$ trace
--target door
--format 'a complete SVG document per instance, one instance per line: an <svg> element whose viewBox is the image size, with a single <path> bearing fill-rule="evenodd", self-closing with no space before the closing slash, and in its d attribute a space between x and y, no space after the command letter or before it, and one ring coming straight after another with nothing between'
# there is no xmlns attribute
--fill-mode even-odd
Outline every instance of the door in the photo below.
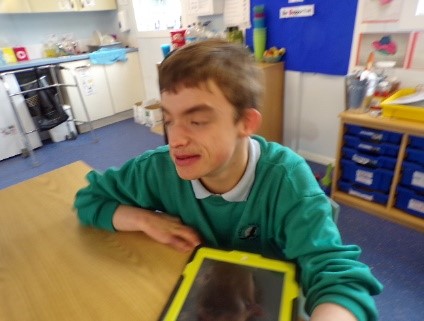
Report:
<svg viewBox="0 0 424 321"><path fill-rule="evenodd" d="M117 113L131 109L134 104L145 99L145 93L140 66L139 60L137 51L132 53L127 53L128 60L125 63L120 61L110 65L105 66L107 78L113 104L114 112Z"/></svg>
<svg viewBox="0 0 424 321"><path fill-rule="evenodd" d="M112 103L110 96L104 65L89 65L88 59L81 61L77 61L60 64L67 69L61 70L61 75L62 79L65 84L74 84L73 72L76 76L81 93L91 120L95 120L110 116L114 114ZM85 114L83 103L76 87L64 87L64 93L65 99L71 107L76 121L88 121L88 120Z"/></svg>

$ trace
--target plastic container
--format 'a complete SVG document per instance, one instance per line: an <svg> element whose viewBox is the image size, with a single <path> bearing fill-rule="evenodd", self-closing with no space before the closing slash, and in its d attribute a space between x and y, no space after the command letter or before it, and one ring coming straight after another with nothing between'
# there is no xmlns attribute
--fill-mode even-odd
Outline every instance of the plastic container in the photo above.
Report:
<svg viewBox="0 0 424 321"><path fill-rule="evenodd" d="M403 186L398 186L397 191L397 195L395 205L398 208L408 213L421 218L424 218L424 195L416 192L407 188L401 187Z"/></svg>
<svg viewBox="0 0 424 321"><path fill-rule="evenodd" d="M359 138L355 136L348 135L344 135L344 141L345 145L351 147L368 154L379 155L383 155L393 157L397 157L399 150L399 146L387 143L376 143L364 141Z"/></svg>
<svg viewBox="0 0 424 321"><path fill-rule="evenodd" d="M424 165L424 150L421 150L410 147L407 147L406 150L406 158L404 158L408 161L411 161L421 165Z"/></svg>
<svg viewBox="0 0 424 321"><path fill-rule="evenodd" d="M341 176L343 180L347 181L354 182L359 185L368 187L368 188L384 192L388 192L393 178L393 171L388 170L384 169L373 169L358 165L353 162L348 160L342 159L341 162L341 166L342 172Z"/></svg>
<svg viewBox="0 0 424 321"><path fill-rule="evenodd" d="M362 199L385 205L386 204L387 204L388 199L388 195L380 192L367 189L363 188L364 187L357 186L350 182L343 181L341 180L338 185L339 189L344 192L349 194L350 195L356 196Z"/></svg>
<svg viewBox="0 0 424 321"><path fill-rule="evenodd" d="M372 129L355 125L347 124L345 126L347 133L357 136L365 140L376 142L386 142L395 144L399 144L402 138L402 134L389 131L379 130Z"/></svg>
<svg viewBox="0 0 424 321"><path fill-rule="evenodd" d="M416 148L423 150L424 150L424 137L412 136L410 136L410 141L409 145Z"/></svg>
<svg viewBox="0 0 424 321"><path fill-rule="evenodd" d="M69 139L75 139L77 135L77 131L75 125L75 124L70 106L66 105L63 105L63 107L64 111L68 114L69 118L64 122L57 126L52 128L53 129L48 130L51 140L56 143L56 142L60 142Z"/></svg>
<svg viewBox="0 0 424 321"><path fill-rule="evenodd" d="M376 156L360 153L354 149L346 147L342 148L343 157L352 161L357 164L372 168L383 168L391 170L395 169L396 163L396 159L391 157L381 156Z"/></svg>
<svg viewBox="0 0 424 321"><path fill-rule="evenodd" d="M402 172L401 183L409 188L411 188L419 192L424 193L424 166L418 164L405 161L404 160L402 168Z"/></svg>
<svg viewBox="0 0 424 321"><path fill-rule="evenodd" d="M398 104L391 104L391 102L399 98L410 95L416 93L416 88L406 88L398 91L397 92L381 102L382 111L382 115L385 117L396 118L414 121L420 122L424 122L424 110L423 106L406 105Z"/></svg>

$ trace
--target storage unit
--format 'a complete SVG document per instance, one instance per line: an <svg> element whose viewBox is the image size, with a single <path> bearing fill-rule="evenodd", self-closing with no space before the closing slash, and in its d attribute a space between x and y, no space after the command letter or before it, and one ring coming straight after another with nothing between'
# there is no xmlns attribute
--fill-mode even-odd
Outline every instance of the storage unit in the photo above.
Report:
<svg viewBox="0 0 424 321"><path fill-rule="evenodd" d="M264 88L265 90L262 104L259 108L262 115L262 124L257 134L262 136L271 141L282 143L283 139L283 129L284 101L283 97L284 89L284 62L280 62L276 63L259 63L259 67L264 71Z"/></svg>
<svg viewBox="0 0 424 321"><path fill-rule="evenodd" d="M340 124L338 146L332 186L332 198L337 202L357 208L386 219L411 227L424 232L424 126L416 122L406 120L383 118L385 117L374 118L366 114L359 114L346 111L340 114L341 120Z"/></svg>
<svg viewBox="0 0 424 321"><path fill-rule="evenodd" d="M1 76L0 87L0 160L1 160L24 153L28 147L25 145L25 141L22 132L30 133L27 136L30 146L34 149L42 146L42 143L39 134L25 102L23 95L16 95L11 98L8 94L16 94L21 90L14 74L10 74ZM9 93L6 91L5 85L9 86ZM13 99L14 108L10 99ZM22 130L18 127L22 125Z"/></svg>
<svg viewBox="0 0 424 321"><path fill-rule="evenodd" d="M90 60L81 60L60 64L67 69L62 70L61 75L64 82L69 82L71 76L66 70L73 70L77 77L84 101L89 111L91 119L94 121L94 127L101 127L115 121L113 118L118 117L121 112L130 112L128 117L132 117L132 107L136 102L145 100L145 94L137 52L128 52L126 62L119 61L109 65L98 65L90 64ZM65 100L71 106L77 124L81 121L85 122L86 118L77 88L66 88L63 92ZM79 125L79 131L84 133L85 127Z"/></svg>
<svg viewBox="0 0 424 321"><path fill-rule="evenodd" d="M224 0L191 0L189 3L188 12L190 15L199 16L213 15L222 14L224 10Z"/></svg>

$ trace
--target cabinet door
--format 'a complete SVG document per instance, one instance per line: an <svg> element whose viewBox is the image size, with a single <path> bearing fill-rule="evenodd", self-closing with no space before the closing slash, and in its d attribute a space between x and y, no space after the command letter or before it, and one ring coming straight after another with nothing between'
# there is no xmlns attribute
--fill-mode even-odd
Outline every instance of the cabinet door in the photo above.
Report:
<svg viewBox="0 0 424 321"><path fill-rule="evenodd" d="M59 12L82 11L91 11L112 10L117 9L115 0L41 0L29 0L31 7L31 11L35 13L48 12Z"/></svg>
<svg viewBox="0 0 424 321"><path fill-rule="evenodd" d="M109 86L114 109L115 113L125 111L131 109L135 102L145 100L145 94L140 65L137 52L127 53L128 60L125 62L117 62L111 65L105 66L107 79Z"/></svg>
<svg viewBox="0 0 424 321"><path fill-rule="evenodd" d="M31 12L37 13L50 12L60 12L75 11L76 8L73 0L42 0L44 1L36 0L29 0L31 7Z"/></svg>
<svg viewBox="0 0 424 321"><path fill-rule="evenodd" d="M114 114L104 67L103 65L89 65L88 60L84 60L60 64L64 67L70 70L61 70L61 78L65 84L75 84L72 72L75 74L80 90L91 120L97 120ZM80 96L76 87L64 87L64 96L66 102L71 106L74 116L77 121L87 121L82 102Z"/></svg>
<svg viewBox="0 0 424 321"><path fill-rule="evenodd" d="M271 141L282 143L283 139L283 132L284 102L283 94L284 90L284 71L283 62L278 63L262 63L258 65L264 71L264 94L262 103L259 109L262 115L262 123L257 133L257 134L262 136Z"/></svg>
<svg viewBox="0 0 424 321"><path fill-rule="evenodd" d="M189 3L188 13L191 15L198 16L210 15L221 14L223 13L224 5L224 1L222 0L191 0Z"/></svg>
<svg viewBox="0 0 424 321"><path fill-rule="evenodd" d="M26 13L30 12L30 8L29 4L27 0L0 0L0 14L3 13Z"/></svg>
<svg viewBox="0 0 424 321"><path fill-rule="evenodd" d="M81 11L95 11L108 10L112 10L117 9L116 2L115 0L70 0L74 2L76 7Z"/></svg>

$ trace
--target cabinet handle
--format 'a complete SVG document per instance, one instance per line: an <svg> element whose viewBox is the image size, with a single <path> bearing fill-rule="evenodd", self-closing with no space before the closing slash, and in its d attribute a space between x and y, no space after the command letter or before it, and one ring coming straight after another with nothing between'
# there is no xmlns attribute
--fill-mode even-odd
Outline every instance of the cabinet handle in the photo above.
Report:
<svg viewBox="0 0 424 321"><path fill-rule="evenodd" d="M75 5L73 0L70 0L68 1L71 8L74 9Z"/></svg>
<svg viewBox="0 0 424 321"><path fill-rule="evenodd" d="M84 0L80 0L81 9L82 8L86 7L85 6L85 1Z"/></svg>

